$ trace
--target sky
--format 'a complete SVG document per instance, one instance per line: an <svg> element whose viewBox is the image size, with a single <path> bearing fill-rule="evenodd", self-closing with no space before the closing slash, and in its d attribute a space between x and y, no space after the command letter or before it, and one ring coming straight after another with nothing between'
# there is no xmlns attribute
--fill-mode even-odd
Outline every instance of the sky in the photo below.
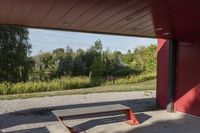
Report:
<svg viewBox="0 0 200 133"><path fill-rule="evenodd" d="M64 48L64 49L68 46L69 46L75 50L79 48L81 48L85 50L95 43L93 42L99 39L103 42L102 43L105 50L109 48L112 52L113 51L117 50L123 52L121 53L126 53L129 49L132 50L139 46L147 46L151 44L156 44L156 39L144 38L135 37L119 36L114 35L96 34L85 33L75 32L60 31L52 30L31 29L28 29L29 31L29 40L32 45L32 51L31 55L35 55L39 53L40 51L44 52L51 51L54 49L59 48Z"/></svg>

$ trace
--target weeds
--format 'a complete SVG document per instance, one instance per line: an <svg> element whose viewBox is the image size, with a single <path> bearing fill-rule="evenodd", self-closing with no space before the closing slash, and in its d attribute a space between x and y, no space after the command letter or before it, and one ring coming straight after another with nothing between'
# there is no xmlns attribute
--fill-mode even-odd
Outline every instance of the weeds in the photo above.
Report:
<svg viewBox="0 0 200 133"><path fill-rule="evenodd" d="M85 88L104 85L110 85L114 83L112 82L107 81L104 79L97 79L90 80L90 78L88 77L62 77L62 78L49 81L39 81L23 82L12 84L13 83L6 82L0 83L0 95L17 94L33 93L40 92L60 91L61 90L69 90L76 89ZM155 79L156 75L157 74L152 73L150 74L143 74L136 76L131 76L126 78L122 78L115 80L114 84L118 85L119 84L128 84L137 83L150 80L153 79ZM103 81L101 82L100 80L101 80Z"/></svg>

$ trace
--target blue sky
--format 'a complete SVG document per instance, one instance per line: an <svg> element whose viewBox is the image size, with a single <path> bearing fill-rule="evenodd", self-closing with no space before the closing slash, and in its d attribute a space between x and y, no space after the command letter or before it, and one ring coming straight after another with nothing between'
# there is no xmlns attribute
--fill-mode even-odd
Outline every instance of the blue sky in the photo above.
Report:
<svg viewBox="0 0 200 133"><path fill-rule="evenodd" d="M29 30L29 36L30 42L32 45L32 55L36 55L37 54L41 51L45 52L47 51L51 51L56 48L66 48L66 46L69 46L75 50L79 48L86 49L90 47L98 38L102 41L104 48L105 49L109 48L112 51L117 50L123 52L121 53L126 53L128 49L132 50L141 45L146 46L152 44L156 44L156 39L144 38L135 37L115 36L111 35L95 34L84 33L74 32L59 31L51 30L31 29L30 29Z"/></svg>

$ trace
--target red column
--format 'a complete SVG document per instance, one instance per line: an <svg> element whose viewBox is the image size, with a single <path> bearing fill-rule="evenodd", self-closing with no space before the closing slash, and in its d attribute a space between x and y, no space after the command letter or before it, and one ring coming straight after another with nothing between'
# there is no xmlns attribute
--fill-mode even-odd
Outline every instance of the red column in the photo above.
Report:
<svg viewBox="0 0 200 133"><path fill-rule="evenodd" d="M167 105L168 99L168 61L169 45L169 41L164 39L158 39L157 42L158 45L157 50L157 85L156 100L157 104L162 108L165 109Z"/></svg>

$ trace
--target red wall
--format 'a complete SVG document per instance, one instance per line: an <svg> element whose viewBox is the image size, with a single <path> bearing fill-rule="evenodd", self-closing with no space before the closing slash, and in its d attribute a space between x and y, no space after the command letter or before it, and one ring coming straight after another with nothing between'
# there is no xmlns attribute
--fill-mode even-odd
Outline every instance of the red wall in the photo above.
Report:
<svg viewBox="0 0 200 133"><path fill-rule="evenodd" d="M167 99L168 99L167 95L168 83L168 50L169 46L168 45L168 41L164 39L158 39L157 41L158 46L157 51L157 86L156 99L157 103L161 108L165 109L167 104Z"/></svg>
<svg viewBox="0 0 200 133"><path fill-rule="evenodd" d="M193 115L200 116L200 43L199 38L193 39L195 38L191 39L189 39L183 42L184 41L178 41L176 45L176 66L175 97L175 111L177 111ZM157 102L163 109L166 108L168 96L167 97L168 91L167 92L168 86L168 40L158 39L158 57L157 62L158 60L157 73L157 99L156 97Z"/></svg>
<svg viewBox="0 0 200 133"><path fill-rule="evenodd" d="M191 43L182 42L178 42L177 46L176 71L176 85L175 98L176 96L175 103L175 110L178 111L193 115L200 116L200 43L196 42Z"/></svg>

